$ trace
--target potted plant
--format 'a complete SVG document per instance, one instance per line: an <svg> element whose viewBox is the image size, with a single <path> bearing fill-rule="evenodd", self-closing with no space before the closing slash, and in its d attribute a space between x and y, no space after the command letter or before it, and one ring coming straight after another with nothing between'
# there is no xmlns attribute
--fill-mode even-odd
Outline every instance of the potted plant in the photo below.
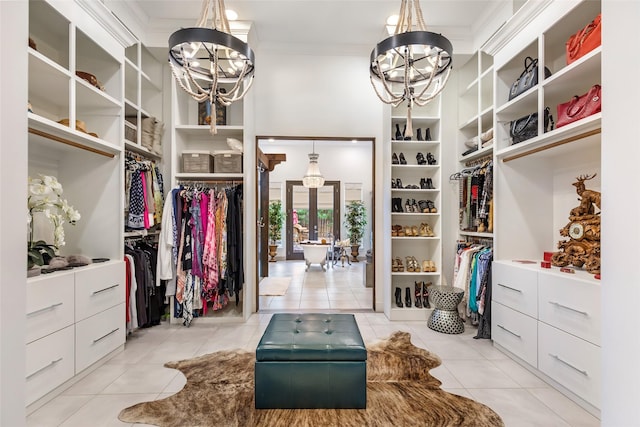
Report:
<svg viewBox="0 0 640 427"><path fill-rule="evenodd" d="M358 262L359 247L364 234L365 225L367 224L366 215L366 209L363 201L352 201L346 206L345 225L347 230L347 234L351 244L351 251L352 261Z"/></svg>
<svg viewBox="0 0 640 427"><path fill-rule="evenodd" d="M281 239L281 234L284 217L284 213L282 209L281 201L271 201L269 205L268 219L269 225L269 256L271 257L270 262L276 262L275 258L277 251L277 241Z"/></svg>
<svg viewBox="0 0 640 427"><path fill-rule="evenodd" d="M29 275L38 273L33 270L47 263L50 259L54 257L59 249L65 245L63 224L68 223L74 225L80 219L80 215L62 196L63 191L62 186L55 177L43 175L36 179L29 178L28 189L28 223L29 227L27 264L28 270L32 270ZM34 230L37 212L40 220L46 219L53 224L53 244L49 244L42 240L34 241Z"/></svg>

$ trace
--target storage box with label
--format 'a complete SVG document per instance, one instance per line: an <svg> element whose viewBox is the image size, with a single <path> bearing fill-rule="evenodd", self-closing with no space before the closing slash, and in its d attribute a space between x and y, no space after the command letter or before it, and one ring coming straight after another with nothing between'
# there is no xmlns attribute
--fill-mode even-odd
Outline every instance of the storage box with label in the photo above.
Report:
<svg viewBox="0 0 640 427"><path fill-rule="evenodd" d="M182 153L182 172L189 173L214 173L214 158L209 151L193 150L184 150Z"/></svg>
<svg viewBox="0 0 640 427"><path fill-rule="evenodd" d="M243 157L241 153L233 152L214 152L214 171L217 173L241 173L244 171L242 169Z"/></svg>

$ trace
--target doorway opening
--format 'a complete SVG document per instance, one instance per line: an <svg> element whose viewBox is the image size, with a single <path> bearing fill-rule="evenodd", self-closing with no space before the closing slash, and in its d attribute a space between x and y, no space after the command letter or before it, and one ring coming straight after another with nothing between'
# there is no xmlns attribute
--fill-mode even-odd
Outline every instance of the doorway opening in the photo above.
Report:
<svg viewBox="0 0 640 427"><path fill-rule="evenodd" d="M260 312L275 310L359 310L372 311L375 306L374 258L372 254L374 243L373 231L375 227L374 198L375 173L374 168L374 138L282 137L257 136L256 153L259 170L257 188L258 223L257 230L258 241L256 252L259 264L256 287L256 306ZM344 248L349 237L345 222L345 208L351 201L360 201L366 208L366 226L355 258ZM326 182L319 188L305 188L301 182L309 164L308 155L313 151L319 155L318 166ZM282 230L277 239L269 233L269 210L274 204L282 207L283 215ZM268 163L260 160L278 156L287 159L269 170ZM275 283L275 295L264 291Z"/></svg>

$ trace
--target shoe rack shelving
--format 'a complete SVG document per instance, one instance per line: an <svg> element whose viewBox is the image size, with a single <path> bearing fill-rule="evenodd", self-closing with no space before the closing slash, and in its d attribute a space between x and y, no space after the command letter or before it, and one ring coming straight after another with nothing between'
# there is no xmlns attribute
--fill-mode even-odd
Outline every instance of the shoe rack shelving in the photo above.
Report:
<svg viewBox="0 0 640 427"><path fill-rule="evenodd" d="M412 112L413 135L409 141L395 136L398 128L401 134L406 122L406 108L404 104L391 110L391 152L398 156L403 153L406 164L391 164L391 176L394 183L391 189L392 207L399 198L402 211L391 208L391 227L400 226L404 230L417 230L417 236L390 236L392 262L390 286L390 303L389 320L427 320L432 309L416 308L416 282L420 284L420 299L422 303L423 284L439 285L442 259L440 207L441 207L441 151L440 147L441 123L441 97L438 96L424 107L415 107ZM423 212L419 205L421 201L431 201L435 212ZM419 271L408 271L407 257L415 257ZM418 157L422 156L427 161L428 152L435 158L435 164L419 164ZM420 235L421 224L426 224L433 233L432 237ZM402 308L396 305L396 288L401 289ZM423 271L423 261L432 261L431 271ZM402 271L394 271L397 258L402 262ZM423 179L430 179L433 188L428 188L426 184L420 185ZM411 301L411 308L407 307L407 287ZM396 187L396 182L399 178L402 188ZM407 208L407 199L410 206L415 206L415 212L411 207ZM417 140L419 135L425 140Z"/></svg>
<svg viewBox="0 0 640 427"><path fill-rule="evenodd" d="M540 117L547 106L556 119L556 105L588 92L594 84L601 84L602 47L597 48L571 64L566 62L565 41L592 21L601 11L601 1L551 1L536 6L529 1L485 46L494 56L495 134L494 178L496 207L495 220L492 319L492 337L494 344L594 415L599 416L601 383L601 351L600 330L601 320L600 281L578 267L573 275L560 272L559 267L541 268L540 263L545 251L556 252L558 241L567 240L558 232L566 223L570 210L579 204L573 183L579 175L598 173L589 183L588 189L600 191L601 155L601 112L545 133L540 122L537 136L512 146L509 132L511 121L536 111ZM514 99L508 100L509 87L520 76L526 56L539 59L538 75L543 76L545 66L552 74ZM532 260L531 264L518 263L512 260Z"/></svg>

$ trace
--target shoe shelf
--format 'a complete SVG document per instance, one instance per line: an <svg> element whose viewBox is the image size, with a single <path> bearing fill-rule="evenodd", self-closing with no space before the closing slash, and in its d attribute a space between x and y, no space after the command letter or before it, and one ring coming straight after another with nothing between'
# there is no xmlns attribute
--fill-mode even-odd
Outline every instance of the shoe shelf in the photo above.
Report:
<svg viewBox="0 0 640 427"><path fill-rule="evenodd" d="M392 240L438 240L441 238L437 236L432 237L422 236L391 236Z"/></svg>
<svg viewBox="0 0 640 427"><path fill-rule="evenodd" d="M418 217L429 216L436 217L440 215L439 213L431 213L401 212L392 212L391 215L393 216L410 217Z"/></svg>
<svg viewBox="0 0 640 427"><path fill-rule="evenodd" d="M406 272L392 272L393 277L394 276L440 276L440 272L408 272L404 271Z"/></svg>
<svg viewBox="0 0 640 427"><path fill-rule="evenodd" d="M440 165L428 165L406 164L399 164L397 165L392 165L392 169L402 168L403 169L417 169L422 171L425 170L435 170L439 169Z"/></svg>
<svg viewBox="0 0 640 427"><path fill-rule="evenodd" d="M392 188L391 191L395 193L395 192L400 193L432 193L437 194L441 190L437 189L424 189L398 188Z"/></svg>

